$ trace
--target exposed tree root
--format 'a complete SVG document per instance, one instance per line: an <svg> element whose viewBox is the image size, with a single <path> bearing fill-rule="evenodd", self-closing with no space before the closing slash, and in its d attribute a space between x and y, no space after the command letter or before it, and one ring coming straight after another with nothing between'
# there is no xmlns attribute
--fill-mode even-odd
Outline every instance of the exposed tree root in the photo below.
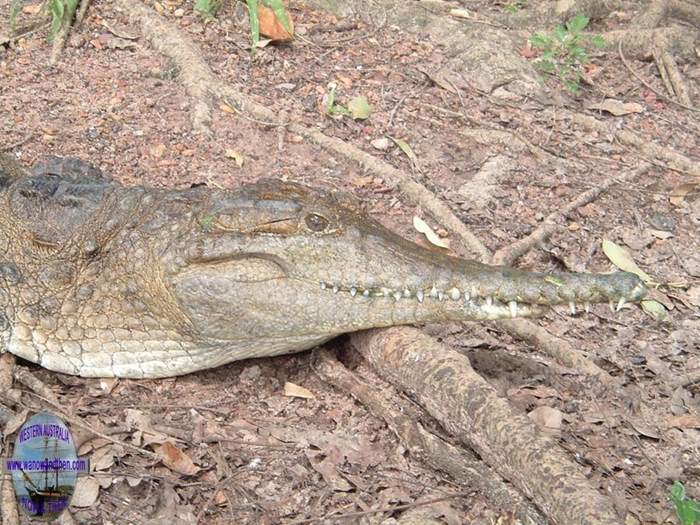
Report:
<svg viewBox="0 0 700 525"><path fill-rule="evenodd" d="M604 385L612 385L615 380L605 371L588 358L579 350L573 347L568 341L555 336L533 323L524 319L500 320L498 325L512 335L531 344L534 348L566 366L597 380Z"/></svg>
<svg viewBox="0 0 700 525"><path fill-rule="evenodd" d="M636 27L647 29L652 29L660 26L667 17L676 17L687 22L696 27L700 26L700 5L683 0L654 0L649 7L637 16L631 23Z"/></svg>
<svg viewBox="0 0 700 525"><path fill-rule="evenodd" d="M499 250L494 254L493 263L501 265L510 265L517 259L548 238L558 229L557 222L564 219L576 210L592 202L609 189L613 185L631 181L639 177L649 169L649 165L644 165L635 170L627 172L616 178L610 178L603 183L582 193L561 209L550 214L543 223L527 236Z"/></svg>
<svg viewBox="0 0 700 525"><path fill-rule="evenodd" d="M693 111L700 112L700 109L690 107L691 103L688 93L688 89L675 61L671 54L664 50L655 49L653 53L655 62L660 73L666 84L669 95L675 96L682 107Z"/></svg>
<svg viewBox="0 0 700 525"><path fill-rule="evenodd" d="M655 48L653 54L655 60L663 81L671 95L675 94L679 98L680 102L661 93L641 77L631 66L627 61L622 50L622 43L618 42L618 52L621 60L629 72L646 87L652 91L662 99L688 110L695 112L700 112L700 109L692 107L691 108L687 90L673 58L665 51Z"/></svg>
<svg viewBox="0 0 700 525"><path fill-rule="evenodd" d="M0 476L0 514L2 525L20 525L20 520L15 493L9 475Z"/></svg>
<svg viewBox="0 0 700 525"><path fill-rule="evenodd" d="M610 31L602 34L610 49L616 49L620 43L624 45L626 56L642 60L652 59L652 49L654 44L661 48L673 51L675 55L691 61L694 56L695 36L693 32L681 27L675 26L652 29L633 29Z"/></svg>
<svg viewBox="0 0 700 525"><path fill-rule="evenodd" d="M665 147L643 139L634 133L624 129L614 129L605 123L591 116L578 113L564 112L558 118L563 118L571 121L591 131L597 132L604 136L617 139L622 143L626 145L631 146L647 155L662 159L669 163L672 167L689 173L695 175L700 175L700 163L692 160L669 147Z"/></svg>
<svg viewBox="0 0 700 525"><path fill-rule="evenodd" d="M525 523L546 523L544 517L516 492L511 489L468 450L455 447L427 430L417 421L388 399L385 393L371 387L346 368L329 352L324 350L316 354L315 370L323 380L349 394L363 404L377 417L385 421L412 454L437 469L448 474L461 485L474 488L489 499L497 508L508 509L518 518Z"/></svg>
<svg viewBox="0 0 700 525"><path fill-rule="evenodd" d="M16 499L14 491L9 473L0 468L0 522L4 525L20 525ZM0 355L0 401L5 401L12 398L19 398L19 392L12 389L15 360L14 356L8 353ZM0 404L0 428L6 430L6 425L16 414L11 410ZM7 456L4 452L6 444L3 439L0 443L0 458ZM9 402L14 405L13 401Z"/></svg>
<svg viewBox="0 0 700 525"><path fill-rule="evenodd" d="M352 343L376 370L398 388L411 394L453 435L476 451L485 461L513 483L536 503L555 524L618 524L619 520L610 501L592 487L579 467L573 463L556 443L539 432L527 417L514 413L506 401L500 398L490 385L472 369L467 358L446 348L418 330L411 328L389 329L355 333L351 335Z"/></svg>
<svg viewBox="0 0 700 525"><path fill-rule="evenodd" d="M21 401L21 393L17 390L13 388L13 376L15 368L15 359L14 355L8 353L0 354L0 401L1 401L11 406L16 406Z"/></svg>

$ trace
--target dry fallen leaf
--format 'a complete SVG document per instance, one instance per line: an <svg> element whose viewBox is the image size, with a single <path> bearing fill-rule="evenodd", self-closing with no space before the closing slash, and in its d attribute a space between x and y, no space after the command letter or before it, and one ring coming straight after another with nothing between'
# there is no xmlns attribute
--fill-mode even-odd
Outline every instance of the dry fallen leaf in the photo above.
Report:
<svg viewBox="0 0 700 525"><path fill-rule="evenodd" d="M563 418L563 413L557 409L546 406L541 406L528 413L529 418L542 430L548 433L557 433L560 431Z"/></svg>
<svg viewBox="0 0 700 525"><path fill-rule="evenodd" d="M74 492L70 502L71 506L84 508L93 506L99 495L100 484L94 477L89 476L87 477L79 477L77 480Z"/></svg>
<svg viewBox="0 0 700 525"><path fill-rule="evenodd" d="M288 10L286 10L291 32L288 32L282 24L277 18L273 10L260 2L257 6L257 10L259 22L259 32L273 41L283 42L292 40L294 32L294 25Z"/></svg>
<svg viewBox="0 0 700 525"><path fill-rule="evenodd" d="M170 441L166 441L161 446L157 447L157 453L160 457L164 465L176 472L185 475L193 475L199 472L200 468L196 466L190 457L179 449Z"/></svg>
<svg viewBox="0 0 700 525"><path fill-rule="evenodd" d="M40 2L39 4L31 5L27 5L22 8L22 12L26 14L37 14L40 12L42 5Z"/></svg>
<svg viewBox="0 0 700 525"><path fill-rule="evenodd" d="M693 414L682 414L684 415L671 416L667 418L667 421L670 426L675 427L682 429L700 429L700 416Z"/></svg>
<svg viewBox="0 0 700 525"><path fill-rule="evenodd" d="M682 184L674 188L671 192L669 199L671 203L675 206L680 206L683 202L686 196L694 191L700 184L700 182L691 182Z"/></svg>
<svg viewBox="0 0 700 525"><path fill-rule="evenodd" d="M290 382L286 382L284 386L284 395L290 397L297 397L307 399L312 399L315 397L309 390L305 388Z"/></svg>
<svg viewBox="0 0 700 525"><path fill-rule="evenodd" d="M224 103L220 103L219 107L222 111L226 113L233 114L237 113L236 110L229 105Z"/></svg>
<svg viewBox="0 0 700 525"><path fill-rule="evenodd" d="M630 254L623 248L611 241L607 240L603 240L602 247L604 253L615 266L624 271L634 273L644 281L648 283L652 281L652 278L637 266Z"/></svg>
<svg viewBox="0 0 700 525"><path fill-rule="evenodd" d="M468 10L464 9L460 9L454 8L456 9L451 9L449 14L454 17L459 18L467 19L471 18L471 14Z"/></svg>
<svg viewBox="0 0 700 525"><path fill-rule="evenodd" d="M620 116L632 113L640 113L645 109L642 105L632 102L626 103L613 99L607 99L600 103L595 103L587 105L587 109L599 110L608 112L615 116Z"/></svg>
<svg viewBox="0 0 700 525"><path fill-rule="evenodd" d="M449 241L438 236L434 231L424 220L417 216L413 216L413 225L416 230L420 233L424 234L427 239L430 243L434 245L442 248L449 249Z"/></svg>

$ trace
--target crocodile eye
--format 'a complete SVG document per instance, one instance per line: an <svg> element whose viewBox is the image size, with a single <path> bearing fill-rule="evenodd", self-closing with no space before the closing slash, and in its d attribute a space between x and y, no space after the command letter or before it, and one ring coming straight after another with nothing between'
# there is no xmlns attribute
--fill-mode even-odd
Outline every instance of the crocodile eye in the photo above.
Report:
<svg viewBox="0 0 700 525"><path fill-rule="evenodd" d="M305 221L307 226L311 231L318 232L322 232L327 228L329 224L328 220L324 217L318 214L314 213L310 213L305 217Z"/></svg>

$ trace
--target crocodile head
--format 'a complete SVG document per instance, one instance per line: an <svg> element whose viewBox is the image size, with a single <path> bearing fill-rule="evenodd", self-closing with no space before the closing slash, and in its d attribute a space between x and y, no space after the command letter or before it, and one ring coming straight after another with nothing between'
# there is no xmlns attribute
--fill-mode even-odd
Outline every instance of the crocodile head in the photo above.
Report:
<svg viewBox="0 0 700 525"><path fill-rule="evenodd" d="M31 175L6 177L0 187L0 248L0 332L0 340L11 352L53 370L86 376L159 377L183 374L250 357L270 356L307 349L341 333L374 327L448 320L480 320L539 315L550 305L639 300L646 291L637 276L625 273L604 275L561 273L544 274L490 266L450 256L437 249L424 248L401 238L357 210L357 206L335 195L281 182L264 182L232 192L203 187L180 191L123 187L89 170L63 169Z"/></svg>
<svg viewBox="0 0 700 525"><path fill-rule="evenodd" d="M255 340L298 341L305 347L344 332L384 326L448 320L484 320L539 315L550 305L586 305L591 302L638 301L647 288L635 275L621 272L607 275L528 272L505 267L494 267L447 255L443 250L426 248L405 240L333 194L314 191L294 184L261 183L243 193L221 199L199 214L198 227L176 249L178 262L170 273L172 290L197 330L208 337L223 340L250 338L253 348Z"/></svg>

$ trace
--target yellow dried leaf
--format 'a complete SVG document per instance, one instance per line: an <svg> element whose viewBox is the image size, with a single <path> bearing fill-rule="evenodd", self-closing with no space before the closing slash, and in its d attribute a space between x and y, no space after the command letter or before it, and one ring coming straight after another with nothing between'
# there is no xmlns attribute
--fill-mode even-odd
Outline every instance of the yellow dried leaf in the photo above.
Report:
<svg viewBox="0 0 700 525"><path fill-rule="evenodd" d="M290 382L286 382L284 386L284 395L290 397L297 397L307 399L313 399L315 396L309 390L305 388Z"/></svg>
<svg viewBox="0 0 700 525"><path fill-rule="evenodd" d="M449 241L438 236L430 226L422 219L420 217L414 216L413 219L413 225L416 230L420 233L424 234L427 239L430 243L434 245L442 248L449 249Z"/></svg>
<svg viewBox="0 0 700 525"><path fill-rule="evenodd" d="M652 278L637 266L632 257L625 249L613 242L608 240L603 240L602 247L603 251L610 261L621 270L635 274L647 283L651 282Z"/></svg>

